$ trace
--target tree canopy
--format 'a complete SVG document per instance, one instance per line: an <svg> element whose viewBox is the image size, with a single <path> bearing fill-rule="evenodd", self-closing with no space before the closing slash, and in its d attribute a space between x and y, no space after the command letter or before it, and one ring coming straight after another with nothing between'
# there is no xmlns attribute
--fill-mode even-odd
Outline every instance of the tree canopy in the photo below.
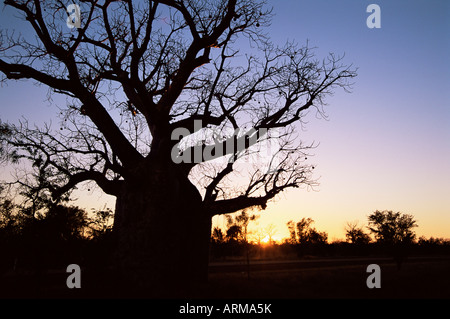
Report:
<svg viewBox="0 0 450 319"><path fill-rule="evenodd" d="M235 0L195 1L84 1L80 3L80 28L68 28L64 23L67 19L66 6L60 1L18 1L6 0L5 5L15 9L34 31L35 37L2 29L0 36L0 67L1 81L30 79L49 88L49 93L67 96L67 105L60 105L60 124L56 129L50 125L38 128L23 120L20 124L1 123L2 148L11 160L27 159L33 164L34 178L22 179L24 186L59 197L83 181L95 181L106 194L118 195L123 180L142 176L152 159L160 158L173 163L173 153L183 158L192 153L210 154L209 158L176 163L177 168L192 180L201 191L204 203L211 215L230 213L251 206L265 207L268 201L285 189L313 182L311 175L312 165L306 161L305 152L311 145L301 144L293 133L295 124L301 122L308 109L314 108L321 113L326 98L337 88L350 89L351 81L356 75L355 69L343 62L343 56L332 54L322 59L317 59L313 48L293 42L278 45L271 42L266 31L273 13L264 1ZM268 140L276 140L279 148L267 156L265 168L258 162L248 172L246 182L236 187L238 165L262 149L257 147ZM190 144L173 134L178 129L187 129L191 135L202 131L207 136ZM232 140L243 146L238 149L223 147ZM223 156L227 159L220 163L211 160Z"/></svg>
<svg viewBox="0 0 450 319"><path fill-rule="evenodd" d="M374 235L377 241L384 243L396 244L401 243L410 243L415 239L415 235L413 228L418 226L412 215L408 214L403 214L399 212L394 213L393 211L377 211L368 216L369 224L368 228Z"/></svg>

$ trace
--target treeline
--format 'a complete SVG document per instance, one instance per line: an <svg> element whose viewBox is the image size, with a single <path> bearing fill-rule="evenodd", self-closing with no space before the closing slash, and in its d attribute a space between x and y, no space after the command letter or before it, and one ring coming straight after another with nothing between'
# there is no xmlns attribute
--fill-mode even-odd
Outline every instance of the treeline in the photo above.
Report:
<svg viewBox="0 0 450 319"><path fill-rule="evenodd" d="M211 261L240 260L245 260L248 254L252 260L277 259L306 259L316 257L362 257L377 256L393 258L398 257L400 263L410 256L443 255L450 255L450 239L427 237L421 237L407 246L395 246L373 241L366 243L361 243L357 244L342 240L330 242L312 243L292 243L286 239L281 242L276 242L260 244L253 242L248 243L224 240L225 241L218 241L212 237L211 246ZM399 248L404 250L399 252Z"/></svg>
<svg viewBox="0 0 450 319"><path fill-rule="evenodd" d="M412 215L389 211L376 211L368 216L368 226L360 226L356 223L347 223L345 240L329 242L327 233L316 229L313 225L314 221L310 218L302 218L299 222L289 221L286 225L291 236L278 243L271 240L264 244L254 240L248 240L251 234L247 232L248 224L252 219L244 212L234 218L228 217L227 228L224 232L217 227L212 231L211 248L211 259L216 260L222 260L240 258L264 259L293 258L354 256L384 256L394 258L399 267L406 258L411 255L450 255L450 239L429 237L429 238L421 237L417 239L413 228L418 226Z"/></svg>
<svg viewBox="0 0 450 319"><path fill-rule="evenodd" d="M450 255L450 239L416 237L414 230L417 225L413 216L389 211L377 211L368 216L368 226L360 226L355 223L348 223L346 229L346 240L329 242L328 234L313 227L314 221L310 218L302 218L299 222L289 221L286 226L291 236L280 243L273 240L274 228L270 226L263 231L256 234L249 231L249 225L257 219L258 215L250 215L245 210L241 213L227 216L227 228L223 230L217 227L212 230L210 250L211 261L234 259L256 259L307 258L313 256L327 257L384 255L394 257L399 264L409 255L442 254ZM106 269L113 255L114 239L112 228L113 222L113 211L109 209L88 212L84 209L61 202L55 203L51 201L41 200L38 204L18 205L3 195L0 199L0 273L25 269L39 270L65 267L69 264L76 263L92 269Z"/></svg>
<svg viewBox="0 0 450 319"><path fill-rule="evenodd" d="M2 198L0 202L0 272L24 269L31 269L35 270L65 267L69 264L75 263L95 267L101 267L107 263L112 247L112 224L113 212L109 209L88 212L81 208L61 203L53 203L49 202L39 205L39 209L30 205L18 205L9 199Z"/></svg>

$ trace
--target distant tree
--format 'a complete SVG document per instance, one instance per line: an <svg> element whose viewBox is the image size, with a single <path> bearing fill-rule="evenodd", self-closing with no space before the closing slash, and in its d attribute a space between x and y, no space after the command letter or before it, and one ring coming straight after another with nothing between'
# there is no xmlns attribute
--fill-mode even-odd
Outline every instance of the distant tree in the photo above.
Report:
<svg viewBox="0 0 450 319"><path fill-rule="evenodd" d="M227 223L229 227L227 231L227 237L232 238L236 241L236 237L240 243L244 244L245 252L247 263L247 272L249 280L250 278L250 250L249 233L248 226L251 221L255 221L259 216L254 214L250 215L244 210L239 214L234 217L234 219L231 215L227 215Z"/></svg>
<svg viewBox="0 0 450 319"><path fill-rule="evenodd" d="M289 221L287 224L290 234L290 239L292 243L305 244L313 244L326 243L329 235L325 232L320 232L310 225L315 222L310 218L303 218L299 221L295 225L293 221Z"/></svg>
<svg viewBox="0 0 450 319"><path fill-rule="evenodd" d="M241 240L242 236L242 231L241 226L237 225L233 225L229 226L226 232L226 237L228 241L235 241L237 242Z"/></svg>
<svg viewBox="0 0 450 319"><path fill-rule="evenodd" d="M89 227L91 231L93 237L100 237L112 231L113 224L112 222L114 214L110 208L104 208L106 209L98 210L94 211L94 217L90 218L89 223Z"/></svg>
<svg viewBox="0 0 450 319"><path fill-rule="evenodd" d="M391 211L377 211L368 216L369 224L368 228L374 235L378 243L382 244L387 249L388 249L393 256L397 264L398 269L400 269L403 262L407 256L410 244L412 244L416 236L413 228L418 226L412 215L406 214L402 214L399 212L395 213Z"/></svg>
<svg viewBox="0 0 450 319"><path fill-rule="evenodd" d="M418 240L418 244L421 245L441 245L445 243L445 239L441 238L436 238L432 236L431 237L427 239L425 236L421 236Z"/></svg>
<svg viewBox="0 0 450 319"><path fill-rule="evenodd" d="M55 202L46 197L45 194L34 193L29 189L23 189L19 196L21 200L17 204L17 200L10 195L5 195L0 193L0 229L9 229L20 235L30 231L33 227L33 232L40 233L41 238L43 236L59 240L70 240L84 237L91 221L88 217L86 211L79 207L71 205L66 205L61 199Z"/></svg>
<svg viewBox="0 0 450 319"><path fill-rule="evenodd" d="M259 228L254 231L253 231L252 235L253 241L257 243L259 245L261 245L262 240L267 236L266 231L265 233L264 229Z"/></svg>
<svg viewBox="0 0 450 319"><path fill-rule="evenodd" d="M377 241L381 243L395 244L400 243L411 243L415 238L415 233L413 228L418 226L412 215L406 214L402 214L399 212L395 213L391 211L377 211L368 216L369 224L368 228L374 235Z"/></svg>
<svg viewBox="0 0 450 319"><path fill-rule="evenodd" d="M223 233L221 229L218 227L214 227L213 231L212 232L212 241L215 243L223 243L225 238Z"/></svg>
<svg viewBox="0 0 450 319"><path fill-rule="evenodd" d="M314 228L311 228L309 232L307 242L313 244L326 244L328 240L328 233L326 232L322 232L318 231Z"/></svg>
<svg viewBox="0 0 450 319"><path fill-rule="evenodd" d="M18 227L17 208L13 201L9 199L0 199L0 233L9 234L14 233L17 227Z"/></svg>
<svg viewBox="0 0 450 319"><path fill-rule="evenodd" d="M42 236L51 240L66 241L70 241L85 238L86 232L89 225L89 221L85 210L76 206L68 206L59 204L49 207L46 213L38 218L39 224L39 228L32 231L37 233L42 232Z"/></svg>
<svg viewBox="0 0 450 319"><path fill-rule="evenodd" d="M431 237L427 239L425 236L421 236L418 240L418 246L420 250L422 253L431 254L450 254L450 239Z"/></svg>
<svg viewBox="0 0 450 319"><path fill-rule="evenodd" d="M0 187L0 259L0 274L3 269L15 269L17 264L17 249L19 238L21 234L22 218L17 206L14 202L3 193L4 189Z"/></svg>
<svg viewBox="0 0 450 319"><path fill-rule="evenodd" d="M251 221L255 221L259 216L254 214L250 216L244 209L241 213L235 216L229 215L226 216L228 229L227 230L227 238L240 241L246 243L248 242L248 234L249 236L248 226Z"/></svg>
<svg viewBox="0 0 450 319"><path fill-rule="evenodd" d="M309 240L309 234L311 229L310 226L314 221L310 218L303 218L296 224L297 236L297 242L301 244L303 243L307 243Z"/></svg>
<svg viewBox="0 0 450 319"><path fill-rule="evenodd" d="M34 269L43 269L57 265L65 264L69 259L73 263L79 261L83 252L84 243L86 243L88 230L89 220L85 211L79 207L60 204L55 204L50 207L44 208L35 214L29 215L30 207L18 205L12 217L14 223L10 223L13 227L8 231L6 238L0 238L0 245L9 247L8 252L10 260L14 260L14 267L22 267Z"/></svg>
<svg viewBox="0 0 450 319"><path fill-rule="evenodd" d="M345 228L346 234L346 238L347 242L349 242L353 244L365 244L369 243L371 239L370 238L369 234L365 233L363 229L363 227L358 226L358 222L348 222Z"/></svg>
<svg viewBox="0 0 450 319"><path fill-rule="evenodd" d="M296 244L297 242L296 234L295 223L291 220L287 222L288 232L289 230L289 235L290 235L288 240L286 241L291 244Z"/></svg>
<svg viewBox="0 0 450 319"><path fill-rule="evenodd" d="M271 244L273 243L273 236L277 233L276 226L272 223L265 227L265 233L268 237L270 245Z"/></svg>

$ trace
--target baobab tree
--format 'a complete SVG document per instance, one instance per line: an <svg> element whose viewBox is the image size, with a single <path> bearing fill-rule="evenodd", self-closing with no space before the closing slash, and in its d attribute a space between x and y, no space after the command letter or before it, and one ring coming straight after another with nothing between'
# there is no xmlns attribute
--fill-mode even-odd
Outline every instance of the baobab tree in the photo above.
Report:
<svg viewBox="0 0 450 319"><path fill-rule="evenodd" d="M279 46L272 43L264 30L269 26L273 14L264 1L242 0L81 1L70 24L66 4L60 1L4 0L5 5L15 9L35 32L33 37L2 29L0 41L0 67L1 81L29 79L48 87L50 93L67 96L67 105L59 105L61 124L57 129L48 126L36 128L24 121L18 124L2 123L2 152L17 161L31 161L35 179L20 182L37 193L46 192L56 199L83 182L93 181L106 193L116 197L114 231L117 241L115 266L129 281L155 287L160 283L169 286L184 282L204 280L207 275L208 251L212 216L219 214L228 214L251 207L266 208L268 202L284 190L312 183L312 165L308 164L305 154L310 146L302 144L295 135L296 126L310 108L322 112L326 97L339 87L348 90L356 74L353 66L344 64L342 57L332 54L318 60L312 48L291 42ZM249 157L262 154L258 146L274 140L279 146L262 165ZM241 185L237 185L237 172L248 177ZM234 147L225 147L234 141Z"/></svg>

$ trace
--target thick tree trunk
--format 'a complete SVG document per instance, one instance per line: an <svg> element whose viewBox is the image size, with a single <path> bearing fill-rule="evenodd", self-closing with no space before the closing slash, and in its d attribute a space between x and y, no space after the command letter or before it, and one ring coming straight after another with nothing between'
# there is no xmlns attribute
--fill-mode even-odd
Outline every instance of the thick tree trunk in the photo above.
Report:
<svg viewBox="0 0 450 319"><path fill-rule="evenodd" d="M128 287L136 291L141 291L154 296L178 296L180 292L186 291L191 285L207 281L209 245L211 226L211 218L205 214L202 208L202 199L197 189L191 184L187 178L173 169L163 168L155 169L154 165L149 171L142 170L140 175L132 181L126 180L120 194L117 198L114 229L117 241L117 249L115 258L116 264L120 271L122 280L126 281Z"/></svg>

